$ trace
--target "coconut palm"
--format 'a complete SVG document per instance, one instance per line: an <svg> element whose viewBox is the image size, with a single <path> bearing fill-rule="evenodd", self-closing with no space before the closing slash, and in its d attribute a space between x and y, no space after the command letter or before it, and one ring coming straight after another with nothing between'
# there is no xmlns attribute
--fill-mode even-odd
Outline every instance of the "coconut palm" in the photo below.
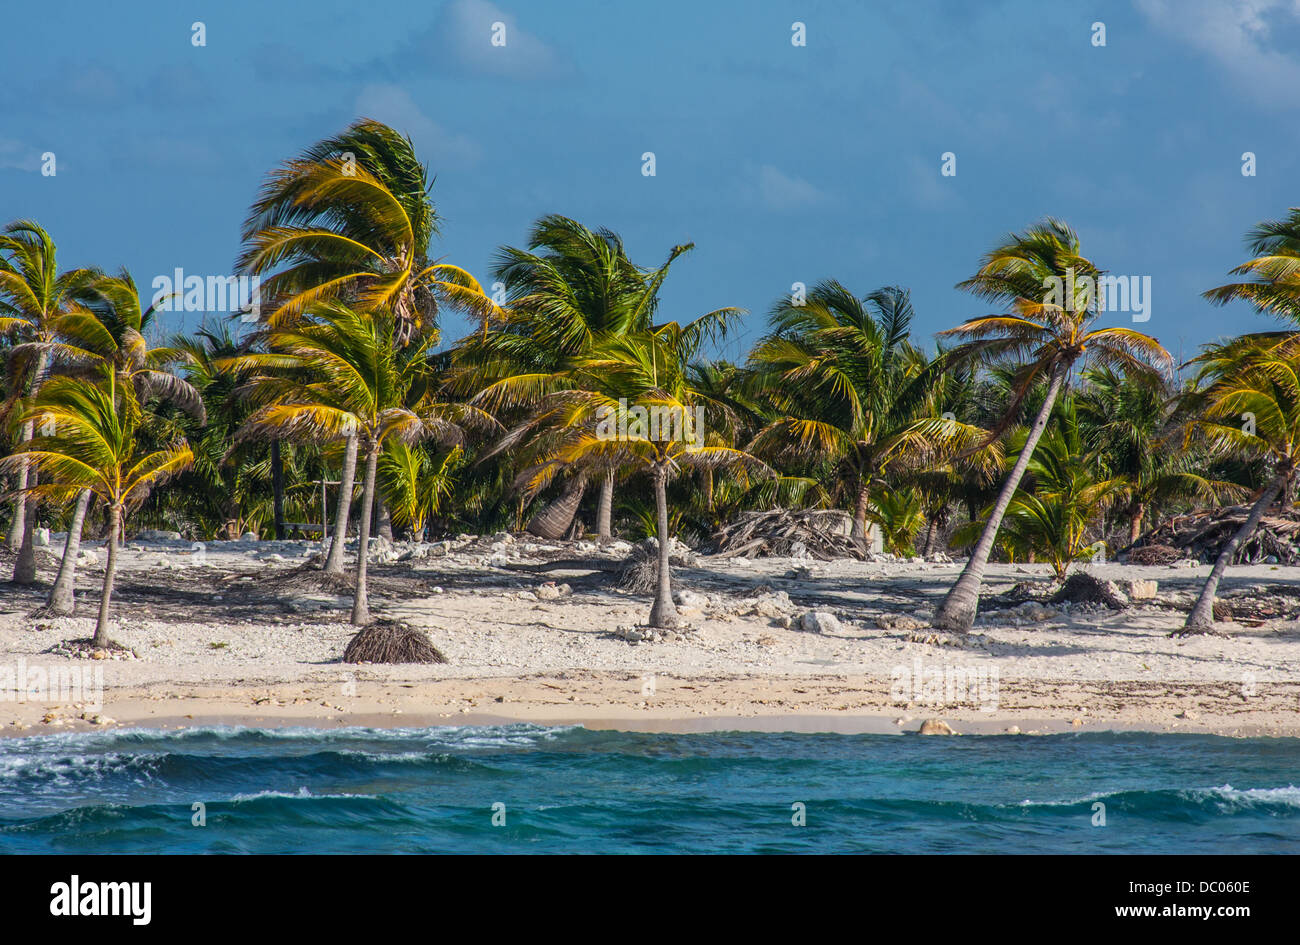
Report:
<svg viewBox="0 0 1300 945"><path fill-rule="evenodd" d="M801 303L786 297L773 308L770 333L758 343L750 357L754 385L773 416L749 444L751 452L774 459L828 463L853 494L852 536L865 542L872 488L886 486L885 477L916 469L942 451L968 450L984 438L985 431L960 420L942 417L933 410L936 381L942 370L942 360L931 361L908 340L913 311L907 291L896 288L881 289L861 299L834 280L818 284Z"/></svg>
<svg viewBox="0 0 1300 945"><path fill-rule="evenodd" d="M1051 416L1052 409L1073 368L1082 361L1148 376L1168 367L1172 359L1154 338L1124 326L1094 327L1102 309L1094 280L1104 273L1081 254L1078 236L1063 222L1049 218L989 251L976 275L958 285L980 298L1009 305L1008 313L974 318L941 334L964 340L953 353L954 363L971 358L986 362L1014 360L1019 363L1015 396L1006 413L1008 425L1020 407L1020 402L1040 381L1046 383L1046 394L1018 457L1007 476L963 572L938 609L934 622L938 628L968 632L976 615L983 575L1001 523Z"/></svg>
<svg viewBox="0 0 1300 945"><path fill-rule="evenodd" d="M0 336L15 335L24 343L11 350L7 372L10 400L37 395L50 367L50 346L54 340L53 320L76 307L79 292L99 274L90 268L58 272L56 246L48 233L33 220L18 220L6 226L0 238ZM9 547L19 551L12 580L27 585L35 581L36 566L33 530L35 523L37 493L27 490L29 474L26 464L16 467L18 493L7 539ZM21 441L30 440L34 431L30 420L21 430Z"/></svg>
<svg viewBox="0 0 1300 945"><path fill-rule="evenodd" d="M1202 455L1180 447L1188 418L1180 408L1176 389L1163 378L1152 379L1121 374L1103 366L1083 372L1084 385L1075 401L1087 448L1105 468L1109 475L1121 481L1125 502L1119 507L1129 526L1128 543L1137 542L1148 514L1165 508L1170 502L1201 499L1212 502L1239 497L1243 491L1238 485L1206 476Z"/></svg>
<svg viewBox="0 0 1300 945"><path fill-rule="evenodd" d="M80 378L56 376L47 380L24 415L26 422L40 421L42 433L28 442L24 450L0 461L0 468L14 468L26 461L40 472L40 481L27 489L61 501L84 490L90 490L108 509L108 554L98 616L91 645L96 649L109 649L108 623L117 562L119 533L124 521L154 487L189 465L193 456L188 446L182 442L154 452L143 452L137 436L140 409L131 386L117 384L112 373L97 384Z"/></svg>
<svg viewBox="0 0 1300 945"><path fill-rule="evenodd" d="M1032 489L1018 491L1009 506L999 541L1017 557L1042 556L1050 563L1058 580L1063 580L1070 563L1095 556L1097 544L1088 538L1090 527L1124 487L1123 480L1099 473L1098 454L1089 451L1083 437L1076 408L1076 398L1064 398L1059 405L1057 425L1042 437L1028 466L1028 481L1032 481ZM1016 440L1027 439L1027 430L1016 433Z"/></svg>
<svg viewBox="0 0 1300 945"><path fill-rule="evenodd" d="M259 286L263 307L270 306L267 322L273 329L289 325L316 301L340 300L364 309L384 310L394 318L398 345L435 329L440 304L462 308L486 322L500 312L467 270L428 258L429 243L438 233L438 220L430 195L431 180L408 139L382 123L363 118L334 138L323 140L270 174L243 227L244 249L237 264L241 271L260 276L272 274Z"/></svg>
<svg viewBox="0 0 1300 945"><path fill-rule="evenodd" d="M674 260L691 249L693 244L674 246L665 262L655 270L644 269L631 262L619 235L605 228L593 230L567 217L551 215L538 219L530 232L526 250L508 246L500 249L494 275L506 289L506 311L497 327L467 338L457 349L457 368L451 380L454 389L466 394L478 393L478 402L494 410L531 408L548 392L563 387L566 373L604 343L651 327L660 289ZM596 529L600 538L611 537L616 468L582 469L568 479L561 495L530 522L529 529L545 537L559 537L567 531L580 504L589 474L597 475L601 483Z"/></svg>
<svg viewBox="0 0 1300 945"><path fill-rule="evenodd" d="M456 446L463 441L462 425L493 428L496 422L484 412L468 405L437 402L425 395L412 404L407 399L413 389L419 389L424 375L430 368L432 335L415 335L405 347L396 344L400 329L396 317L384 311L363 311L335 302L317 304L310 313L311 320L269 333L266 353L252 353L231 361L231 367L258 372L249 385L260 406L247 418L238 437L273 436L319 443L354 437L364 464L360 530L352 623L360 625L370 622L366 578L371 521L380 453L389 440L411 443L431 437Z"/></svg>
<svg viewBox="0 0 1300 945"><path fill-rule="evenodd" d="M629 467L648 475L654 495L658 549L656 592L648 622L651 627L670 628L678 624L671 588L668 484L683 468L737 468L768 476L772 472L752 455L733 447L709 444L701 423L711 407L726 409L710 402L689 384L689 364L706 341L723 333L735 313L728 310L710 313L684 325L672 322L610 340L578 363L571 372L572 389L553 392L541 405L556 418L555 427L565 432L545 455L520 478L535 493L566 468L603 464L617 468Z"/></svg>
<svg viewBox="0 0 1300 945"><path fill-rule="evenodd" d="M1254 257L1230 271L1235 275L1250 276L1250 280L1226 284L1206 292L1205 297L1215 304L1222 305L1234 300L1243 300L1252 304L1258 311L1273 314L1294 323L1300 322L1300 207L1291 208L1288 218L1261 222L1247 234L1246 242Z"/></svg>
<svg viewBox="0 0 1300 945"><path fill-rule="evenodd" d="M1198 598L1178 635L1212 633L1214 599L1217 587L1239 547L1248 540L1270 505L1293 484L1300 450L1300 347L1294 339L1281 341L1248 337L1212 348L1192 362L1200 366L1197 381L1206 385L1190 396L1200 411L1191 431L1204 437L1213 451L1265 459L1269 477L1254 502L1245 522L1221 551Z"/></svg>
<svg viewBox="0 0 1300 945"><path fill-rule="evenodd" d="M204 401L192 383L168 371L170 365L188 358L185 349L149 346L148 335L156 313L154 306L144 307L132 277L125 270L117 276L97 276L80 290L81 304L51 320L55 340L48 345L58 371L97 380L112 375L117 386L130 387L133 395L121 401L125 410L141 411L151 402L169 403L191 414L201 426L206 420ZM47 611L57 614L72 614L75 610L75 567L91 491L87 488L80 493L67 535L58 574L47 601ZM127 419L138 427L143 416L135 415Z"/></svg>

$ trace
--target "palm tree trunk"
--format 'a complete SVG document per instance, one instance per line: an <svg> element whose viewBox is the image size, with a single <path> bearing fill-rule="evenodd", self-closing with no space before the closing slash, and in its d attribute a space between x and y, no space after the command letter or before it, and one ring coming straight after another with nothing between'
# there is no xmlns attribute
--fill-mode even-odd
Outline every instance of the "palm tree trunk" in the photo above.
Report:
<svg viewBox="0 0 1300 945"><path fill-rule="evenodd" d="M856 539L865 549L867 537L867 512L869 500L869 480L864 474L860 480L860 485L856 500L851 531L851 538Z"/></svg>
<svg viewBox="0 0 1300 945"><path fill-rule="evenodd" d="M19 527L21 542L13 576L14 584L34 584L36 573L34 538L35 516L39 501L29 494L22 496L22 521ZM30 397L35 399L44 381L49 364L48 350L42 349L38 356L31 382ZM24 464L21 476L25 489L36 485L37 474L35 469L30 468L30 464ZM25 442L31 440L36 432L33 420L24 426L23 434Z"/></svg>
<svg viewBox="0 0 1300 945"><path fill-rule="evenodd" d="M928 520L926 535L922 553L926 558L933 553L933 546L936 533L936 523L935 518L931 516Z"/></svg>
<svg viewBox="0 0 1300 945"><path fill-rule="evenodd" d="M76 561L79 551L83 526L91 497L91 491L87 489L80 493L65 543L59 571L55 582L47 601L47 609L54 614L71 615L75 613L75 579Z"/></svg>
<svg viewBox="0 0 1300 945"><path fill-rule="evenodd" d="M109 529L107 562L97 621L92 644L95 648L107 648L109 643L108 632L108 620L117 561L118 547L118 535L121 518L121 505L111 505L109 512Z"/></svg>
<svg viewBox="0 0 1300 945"><path fill-rule="evenodd" d="M23 498L25 507L22 539L12 578L13 583L23 585L33 584L36 579L36 560L34 540L34 533L38 503L34 496L29 494ZM36 486L38 479L38 471L33 468L28 470L28 487Z"/></svg>
<svg viewBox="0 0 1300 945"><path fill-rule="evenodd" d="M1213 606L1217 588L1228 566L1241 544L1249 538L1267 510L1290 477L1289 472L1277 476L1256 502L1246 520L1221 552L1204 586L1183 627L1173 635L1181 636L1212 632L1213 620Z"/></svg>
<svg viewBox="0 0 1300 945"><path fill-rule="evenodd" d="M352 497L356 466L358 443L356 435L352 435L347 439L341 476L339 499L335 517L334 529L324 570L325 573L343 575L344 547Z"/></svg>
<svg viewBox="0 0 1300 945"><path fill-rule="evenodd" d="M1141 534L1143 520L1145 513L1145 507L1144 503L1138 502L1133 505L1131 523L1130 521L1129 542L1130 546L1137 541Z"/></svg>
<svg viewBox="0 0 1300 945"><path fill-rule="evenodd" d="M377 527L376 531L379 536L391 542L393 541L393 532L390 511L382 496L377 494L375 502L376 506Z"/></svg>
<svg viewBox="0 0 1300 945"><path fill-rule="evenodd" d="M368 609L367 584L368 543L370 536L372 504L374 493L379 448L372 448L368 450L364 476L356 576L356 586L351 621L354 625L366 625L372 620Z"/></svg>
<svg viewBox="0 0 1300 945"><path fill-rule="evenodd" d="M680 624L671 593L670 542L666 493L666 470L656 468L652 473L657 515L658 551L658 570L656 595L649 618L649 626L659 628L676 628Z"/></svg>
<svg viewBox="0 0 1300 945"><path fill-rule="evenodd" d="M567 482L564 490L559 497L531 519L526 528L528 532L549 540L559 540L564 538L571 525L585 493L586 483L585 477L576 474Z"/></svg>
<svg viewBox="0 0 1300 945"><path fill-rule="evenodd" d="M17 471L16 495L14 501L14 511L6 539L7 546L13 551L18 551L21 547L25 532L27 498L24 491L28 485L28 472L29 464L27 460L22 460ZM24 443L31 440L34 434L34 422L30 421L23 425L21 438Z"/></svg>
<svg viewBox="0 0 1300 945"><path fill-rule="evenodd" d="M968 632L972 626L977 612L982 578L1002 520L1028 466L1034 449L1048 423L1055 402L1069 369L1069 364L1060 364L1053 370L1046 397L1017 460L1001 489L990 516L973 551L961 575L940 606L933 621L935 627L956 632Z"/></svg>
<svg viewBox="0 0 1300 945"><path fill-rule="evenodd" d="M274 437L271 442L271 470L273 494L273 512L275 536L277 541L282 541L285 537L284 499L283 467L279 439Z"/></svg>
<svg viewBox="0 0 1300 945"><path fill-rule="evenodd" d="M611 469L606 472L602 482L597 515L597 531L599 539L610 539L612 535L612 509L615 480L615 471Z"/></svg>

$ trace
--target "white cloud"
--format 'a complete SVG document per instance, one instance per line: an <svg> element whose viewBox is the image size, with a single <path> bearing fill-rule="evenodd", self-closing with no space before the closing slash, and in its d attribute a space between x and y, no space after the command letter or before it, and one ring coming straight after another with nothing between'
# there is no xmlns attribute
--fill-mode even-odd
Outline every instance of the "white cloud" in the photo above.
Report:
<svg viewBox="0 0 1300 945"><path fill-rule="evenodd" d="M553 78L570 73L573 69L552 47L520 26L517 18L487 0L452 0L444 9L433 29L433 49L429 51L430 57L446 59L450 62L433 62L434 68L453 63L472 73L526 79ZM504 45L492 45L495 24L504 24Z"/></svg>
<svg viewBox="0 0 1300 945"><path fill-rule="evenodd" d="M809 182L800 178L788 175L771 165L762 165L758 172L758 191L763 202L771 208L780 210L804 208L818 204L825 200L825 194Z"/></svg>
<svg viewBox="0 0 1300 945"><path fill-rule="evenodd" d="M1242 87L1268 103L1300 106L1300 60L1283 48L1274 45L1274 35L1279 30L1294 29L1300 25L1300 0L1136 0L1137 7L1155 27L1213 59Z"/></svg>
<svg viewBox="0 0 1300 945"><path fill-rule="evenodd" d="M481 155L481 148L469 137L451 131L426 116L404 88L390 84L370 84L361 89L356 101L355 110L357 115L382 121L411 138L422 158L435 170L448 164L467 165L475 163Z"/></svg>
<svg viewBox="0 0 1300 945"><path fill-rule="evenodd" d="M41 164L40 151L24 145L16 140L0 138L0 170L7 169L15 169L25 171L38 171Z"/></svg>

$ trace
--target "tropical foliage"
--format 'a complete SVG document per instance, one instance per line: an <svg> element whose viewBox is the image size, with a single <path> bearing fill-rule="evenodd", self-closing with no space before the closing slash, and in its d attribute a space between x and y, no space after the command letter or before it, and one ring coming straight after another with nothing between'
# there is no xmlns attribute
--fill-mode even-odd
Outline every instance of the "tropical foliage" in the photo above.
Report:
<svg viewBox="0 0 1300 945"><path fill-rule="evenodd" d="M260 310L222 321L213 312L196 332L164 340L160 313L143 305L130 273L58 269L54 239L32 220L11 223L0 238L0 343L4 357L0 431L15 581L37 580L33 535L38 524L68 533L50 609L72 612L74 567L83 527L105 539L109 553L95 642L106 646L116 551L127 527L172 528L191 540L329 532L318 567L354 592L353 622L371 620L366 568L373 536L424 537L527 528L544 536L655 537L659 576L648 622L660 627L676 623L668 563L674 539L698 542L744 511L782 507L839 509L862 547L877 539L890 555L968 553L965 568L935 617L936 627L965 632L972 624L989 560L1046 560L1060 579L1077 560L1120 551L1174 513L1250 497L1255 508L1234 545L1224 552L1187 623L1188 633L1211 626L1214 590L1234 552L1273 502L1293 502L1300 429L1300 342L1289 328L1208 346L1182 378L1157 340L1110 317L1095 286L1104 273L1066 223L1048 218L1002 240L960 287L997 308L929 339L916 333L910 293L896 286L864 291L832 278L773 302L764 328L747 329L743 311L728 306L685 320L661 318L663 285L692 245L665 247L654 266L635 262L617 232L554 214L538 219L520 246L503 245L492 272L493 296L466 270L431 255L440 227L428 171L405 136L364 119L271 171L241 231L240 272L261 278ZM1249 233L1250 258L1206 298L1217 305L1240 299L1291 324L1300 321L1300 209ZM719 360L718 341L741 330L756 338L746 358ZM451 313L468 319L464 338L442 339Z"/></svg>

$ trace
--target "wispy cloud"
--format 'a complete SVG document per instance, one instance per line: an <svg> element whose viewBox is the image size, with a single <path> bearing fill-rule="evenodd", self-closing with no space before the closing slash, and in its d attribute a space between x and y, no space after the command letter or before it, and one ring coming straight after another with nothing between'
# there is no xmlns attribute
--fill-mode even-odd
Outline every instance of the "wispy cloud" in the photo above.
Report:
<svg viewBox="0 0 1300 945"><path fill-rule="evenodd" d="M351 71L358 75L448 74L539 81L563 79L576 75L577 70L566 57L527 28L525 23L488 0L452 0L442 8L434 22L426 29L410 34L394 53L369 62Z"/></svg>
<svg viewBox="0 0 1300 945"><path fill-rule="evenodd" d="M1277 41L1277 33L1300 28L1300 0L1137 0L1137 7L1154 27L1213 59L1246 92L1271 105L1300 106L1300 60L1293 53L1294 43Z"/></svg>
<svg viewBox="0 0 1300 945"><path fill-rule="evenodd" d="M0 170L7 169L15 169L25 171L37 171L40 166L40 150L13 139L0 138Z"/></svg>
<svg viewBox="0 0 1300 945"><path fill-rule="evenodd" d="M376 83L365 86L357 96L355 107L357 115L382 121L411 138L420 154L435 168L449 164L469 165L475 163L481 155L481 148L469 137L453 132L431 119L425 114L406 90L397 85Z"/></svg>
<svg viewBox="0 0 1300 945"><path fill-rule="evenodd" d="M758 168L757 181L758 193L763 203L772 209L783 210L806 208L826 201L826 195L818 188L804 179L784 173L774 166L766 164Z"/></svg>

